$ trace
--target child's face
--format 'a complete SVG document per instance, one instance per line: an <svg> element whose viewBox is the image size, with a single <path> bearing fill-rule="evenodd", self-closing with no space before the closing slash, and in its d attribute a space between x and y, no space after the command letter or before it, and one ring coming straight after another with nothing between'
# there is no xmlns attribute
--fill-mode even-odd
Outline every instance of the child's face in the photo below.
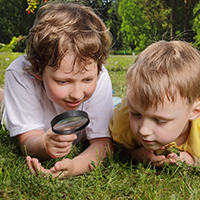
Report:
<svg viewBox="0 0 200 200"><path fill-rule="evenodd" d="M61 62L61 66L56 71L51 67L47 66L44 71L42 78L45 90L49 99L67 111L77 109L80 105L82 103L90 98L95 90L97 82L98 76L98 70L97 65L92 59L90 64L85 66L87 70L82 71L78 71L81 63L77 60L74 67L73 71L71 71L73 66L74 56L71 52L65 56Z"/></svg>
<svg viewBox="0 0 200 200"><path fill-rule="evenodd" d="M179 96L175 102L175 103L170 102L166 97L164 105L160 104L156 107L158 108L152 107L145 111L140 105L139 102L132 100L133 98L130 93L127 97L127 104L129 108L130 125L134 135L139 138L143 146L147 149L155 151L168 144L174 141L176 142L178 146L184 143L188 136L190 129L190 125L189 121L191 116L192 110L192 106L187 105Z"/></svg>

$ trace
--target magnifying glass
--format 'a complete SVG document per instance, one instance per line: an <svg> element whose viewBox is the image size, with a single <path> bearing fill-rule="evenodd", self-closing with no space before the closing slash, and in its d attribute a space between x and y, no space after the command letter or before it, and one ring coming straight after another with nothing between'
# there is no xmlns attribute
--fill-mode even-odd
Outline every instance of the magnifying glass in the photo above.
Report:
<svg viewBox="0 0 200 200"><path fill-rule="evenodd" d="M52 119L51 124L52 129L55 133L64 135L69 134L75 133L83 129L88 125L90 121L87 113L83 111L79 110L71 110L73 111L68 111L60 114L56 116L56 117Z"/></svg>

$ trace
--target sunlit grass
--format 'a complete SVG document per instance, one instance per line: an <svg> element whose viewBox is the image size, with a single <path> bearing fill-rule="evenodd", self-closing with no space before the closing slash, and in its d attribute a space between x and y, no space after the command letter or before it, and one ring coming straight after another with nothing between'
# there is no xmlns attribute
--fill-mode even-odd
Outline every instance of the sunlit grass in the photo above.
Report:
<svg viewBox="0 0 200 200"><path fill-rule="evenodd" d="M132 63L133 65L134 59L135 61L136 56L130 55L117 55L119 56L114 55L110 55L105 65L108 70L109 74L111 78L113 90L115 91L115 95L121 97L123 97L125 94L126 96L126 72L129 66L130 67Z"/></svg>
<svg viewBox="0 0 200 200"><path fill-rule="evenodd" d="M6 53L2 52L4 53L0 53L0 88L3 88L5 75L5 71L6 69L12 61L21 55L23 54L21 53L10 53L4 52Z"/></svg>

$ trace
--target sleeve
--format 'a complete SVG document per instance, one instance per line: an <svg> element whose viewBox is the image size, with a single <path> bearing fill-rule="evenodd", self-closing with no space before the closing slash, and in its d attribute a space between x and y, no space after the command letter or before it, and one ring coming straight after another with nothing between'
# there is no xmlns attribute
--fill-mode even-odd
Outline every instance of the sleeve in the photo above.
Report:
<svg viewBox="0 0 200 200"><path fill-rule="evenodd" d="M86 128L86 132L87 138L88 140L96 138L107 137L112 137L110 136L109 127L109 122L113 115L113 111L112 92L112 87L110 78L108 73L106 69L104 67L99 76L99 77L95 91L91 97L87 102L86 108L86 112L88 113L90 119L90 123L89 124Z"/></svg>
<svg viewBox="0 0 200 200"><path fill-rule="evenodd" d="M22 133L35 129L42 129L45 127L44 126L42 118L43 117L42 112L42 107L38 99L29 86L30 85L24 77L24 76L23 72L22 74L17 71L8 69L6 72L4 88L5 94L6 121L6 126L10 134L10 136L15 136Z"/></svg>
<svg viewBox="0 0 200 200"><path fill-rule="evenodd" d="M140 140L136 138L132 132L130 125L129 114L129 110L127 104L127 98L125 97L123 97L121 104L117 105L118 106L114 109L114 113L113 117L110 122L110 129L111 135L114 141L119 144L127 148L128 149L133 149L137 147L141 146Z"/></svg>

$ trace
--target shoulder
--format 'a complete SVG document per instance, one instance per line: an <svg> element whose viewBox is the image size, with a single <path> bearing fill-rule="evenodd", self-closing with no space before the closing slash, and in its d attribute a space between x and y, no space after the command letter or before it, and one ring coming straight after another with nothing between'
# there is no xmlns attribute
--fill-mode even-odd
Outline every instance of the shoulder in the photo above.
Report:
<svg viewBox="0 0 200 200"><path fill-rule="evenodd" d="M25 71L22 69L28 65L27 59L26 61L25 56L20 56L12 62L9 66L6 71L10 71L11 70L20 72Z"/></svg>
<svg viewBox="0 0 200 200"><path fill-rule="evenodd" d="M125 97L127 96L123 97L120 104L118 104L114 111L114 117L120 118L125 117L127 118L125 119L129 121L129 109L127 105L127 97Z"/></svg>
<svg viewBox="0 0 200 200"><path fill-rule="evenodd" d="M110 101L112 105L112 86L111 82L110 77L107 70L104 66L102 66L102 70L99 75L97 82L96 88L93 94L89 100L88 99L88 103L92 103L93 102L98 103L96 102L101 102L102 105L104 101L106 103L104 104L109 104ZM96 101L93 100L96 99Z"/></svg>
<svg viewBox="0 0 200 200"><path fill-rule="evenodd" d="M126 101L127 103L127 98L125 97L123 97L121 103L122 104L117 105L117 106L114 110L114 114L112 119L110 123L110 125L111 133L114 129L114 132L119 132L117 131L121 132L121 131L130 129L129 116L129 111Z"/></svg>
<svg viewBox="0 0 200 200"><path fill-rule="evenodd" d="M114 115L110 122L110 132L112 137L115 142L122 145L128 149L133 149L137 146L141 146L140 140L136 138L132 132L130 125L129 114L129 109L127 105L127 98L125 97L123 97L121 104L117 105L117 106L114 110Z"/></svg>
<svg viewBox="0 0 200 200"><path fill-rule="evenodd" d="M99 74L99 77L97 83L98 85L98 82L101 83L106 80L109 81L110 81L110 77L108 72L104 65L102 65L102 69Z"/></svg>

